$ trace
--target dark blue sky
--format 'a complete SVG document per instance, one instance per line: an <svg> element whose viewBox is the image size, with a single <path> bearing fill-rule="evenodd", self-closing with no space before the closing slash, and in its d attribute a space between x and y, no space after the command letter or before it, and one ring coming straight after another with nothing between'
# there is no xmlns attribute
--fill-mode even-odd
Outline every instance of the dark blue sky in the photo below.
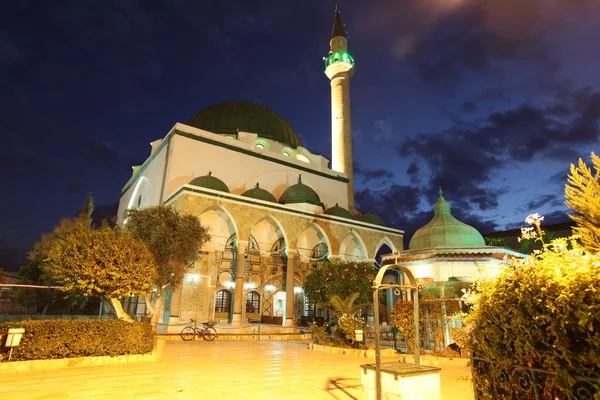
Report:
<svg viewBox="0 0 600 400"><path fill-rule="evenodd" d="M246 100L261 103L281 113L294 127L309 150L330 157L330 108L329 83L323 72L322 57L327 55L334 10L334 1L155 0L49 1L22 0L4 4L0 19L0 162L3 190L0 212L0 267L14 269L42 232L50 231L63 216L72 216L81 206L88 191L94 193L98 206L115 204L133 166L147 158L150 142L163 137L176 122L185 122L198 111L221 100ZM529 213L540 212L555 221L564 221L564 183L569 164L600 148L600 57L596 47L600 31L600 3L596 0L371 0L343 0L340 5L357 69L351 83L357 202L363 211L370 210L382 216L392 226L406 230L408 236L431 218L431 208L441 184L456 216L485 232L519 226Z"/></svg>

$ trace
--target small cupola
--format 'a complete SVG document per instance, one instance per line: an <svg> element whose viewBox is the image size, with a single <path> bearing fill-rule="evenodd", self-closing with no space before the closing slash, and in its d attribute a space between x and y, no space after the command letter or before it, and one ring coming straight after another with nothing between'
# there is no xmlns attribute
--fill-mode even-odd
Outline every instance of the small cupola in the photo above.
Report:
<svg viewBox="0 0 600 400"><path fill-rule="evenodd" d="M213 176L211 171L207 175L198 177L193 179L189 184L190 185L206 188L210 189L229 193L230 191L227 185L221 180Z"/></svg>
<svg viewBox="0 0 600 400"><path fill-rule="evenodd" d="M324 208L323 204L320 199L319 195L309 186L302 183L301 174L298 178L298 183L289 187L284 191L280 197L279 202L281 204L290 204L305 203L317 206Z"/></svg>
<svg viewBox="0 0 600 400"><path fill-rule="evenodd" d="M353 219L352 215L349 211L344 208L339 206L336 202L335 206L331 207L324 211L324 214L340 217L342 218Z"/></svg>
<svg viewBox="0 0 600 400"><path fill-rule="evenodd" d="M277 201L273 194L268 191L264 189L260 188L258 181L254 188L248 190L241 194L242 196L256 199L276 203Z"/></svg>

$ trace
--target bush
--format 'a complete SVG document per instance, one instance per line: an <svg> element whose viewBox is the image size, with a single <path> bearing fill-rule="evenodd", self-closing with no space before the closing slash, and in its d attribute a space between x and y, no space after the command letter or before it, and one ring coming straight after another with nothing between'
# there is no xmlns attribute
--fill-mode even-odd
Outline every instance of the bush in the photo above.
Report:
<svg viewBox="0 0 600 400"><path fill-rule="evenodd" d="M314 323L309 324L309 328L311 331L314 344L330 344L331 340L329 335L326 330L328 328L325 326L320 326L316 323L312 322Z"/></svg>
<svg viewBox="0 0 600 400"><path fill-rule="evenodd" d="M574 239L557 239L525 260L513 260L509 266L497 276L479 283L473 309L467 320L470 326L471 348L476 356L486 359L495 364L497 368L510 370L518 366L543 368L557 374L544 383L544 393L565 393L566 375L597 376L600 369L600 271L600 254L587 254Z"/></svg>
<svg viewBox="0 0 600 400"><path fill-rule="evenodd" d="M25 332L18 347L13 348L12 361L70 358L90 356L113 356L131 354L143 354L152 352L154 341L154 334L150 323L127 322L119 320L42 320L38 321L28 320L20 322L9 322L0 324L0 335L7 333L9 328L24 328ZM1 351L8 351L6 347Z"/></svg>

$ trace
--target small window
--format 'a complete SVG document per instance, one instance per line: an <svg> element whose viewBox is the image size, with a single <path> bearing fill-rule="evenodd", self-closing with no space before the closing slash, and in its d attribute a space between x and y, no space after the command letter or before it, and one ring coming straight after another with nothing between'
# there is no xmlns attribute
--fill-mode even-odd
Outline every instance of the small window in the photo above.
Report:
<svg viewBox="0 0 600 400"><path fill-rule="evenodd" d="M289 156L290 155L289 152L285 151L283 153L284 156Z"/></svg>
<svg viewBox="0 0 600 400"><path fill-rule="evenodd" d="M259 313L260 296L258 293L253 291L254 292L249 292L246 297L246 313Z"/></svg>
<svg viewBox="0 0 600 400"><path fill-rule="evenodd" d="M260 143L258 143L257 145L256 143L256 148L263 149L265 148L264 144Z"/></svg>
<svg viewBox="0 0 600 400"><path fill-rule="evenodd" d="M231 293L227 290L221 290L216 293L215 312L220 313L228 313L230 309L231 301Z"/></svg>

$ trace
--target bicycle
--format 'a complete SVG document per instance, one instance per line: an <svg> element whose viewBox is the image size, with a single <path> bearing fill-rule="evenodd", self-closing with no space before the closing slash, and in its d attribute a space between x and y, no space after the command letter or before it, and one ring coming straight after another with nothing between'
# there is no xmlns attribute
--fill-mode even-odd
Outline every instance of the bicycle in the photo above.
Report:
<svg viewBox="0 0 600 400"><path fill-rule="evenodd" d="M187 326L183 328L180 334L181 338L185 341L190 341L196 338L194 336L202 337L206 341L213 341L217 336L217 330L213 327L216 323L214 321L202 323L203 327L201 328L197 326L197 321L191 318L191 326Z"/></svg>

